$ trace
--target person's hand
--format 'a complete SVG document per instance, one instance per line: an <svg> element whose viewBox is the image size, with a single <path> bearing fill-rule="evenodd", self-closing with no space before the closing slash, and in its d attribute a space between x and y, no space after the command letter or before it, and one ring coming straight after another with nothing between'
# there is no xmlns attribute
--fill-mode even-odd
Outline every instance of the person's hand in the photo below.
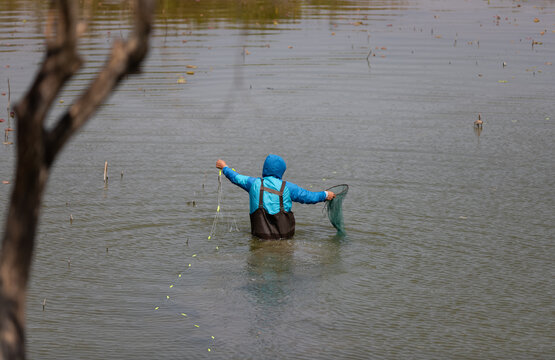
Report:
<svg viewBox="0 0 555 360"><path fill-rule="evenodd" d="M227 166L226 162L224 160L218 159L216 163L216 167L219 169L222 169Z"/></svg>
<svg viewBox="0 0 555 360"><path fill-rule="evenodd" d="M326 191L327 194L326 199L327 201L328 199L328 201L333 199L337 196L332 192L330 191Z"/></svg>

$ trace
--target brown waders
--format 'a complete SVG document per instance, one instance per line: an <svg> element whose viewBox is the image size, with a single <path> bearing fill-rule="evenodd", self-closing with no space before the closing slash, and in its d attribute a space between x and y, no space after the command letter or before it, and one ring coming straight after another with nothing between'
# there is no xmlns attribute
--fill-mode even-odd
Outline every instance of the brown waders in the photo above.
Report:
<svg viewBox="0 0 555 360"><path fill-rule="evenodd" d="M285 181L282 181L282 185L280 191L264 187L263 183L264 179L261 179L261 183L259 199L259 208L250 214L251 226L251 233L256 236L262 239L285 239L290 238L294 235L295 229L295 220L293 212L285 212L283 204L283 193L285 186ZM272 215L265 210L263 206L263 195L264 191L279 195L280 207L280 212Z"/></svg>

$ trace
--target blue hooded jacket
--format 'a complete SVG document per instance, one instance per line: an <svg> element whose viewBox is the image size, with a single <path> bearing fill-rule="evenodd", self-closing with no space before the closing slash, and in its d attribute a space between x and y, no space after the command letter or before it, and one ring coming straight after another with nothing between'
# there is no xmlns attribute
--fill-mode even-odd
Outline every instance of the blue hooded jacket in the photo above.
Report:
<svg viewBox="0 0 555 360"><path fill-rule="evenodd" d="M283 195L284 211L291 212L292 201L308 204L312 204L325 201L326 197L326 191L314 192L304 189L294 183L286 182ZM242 175L228 167L224 167L222 171L229 180L240 187L249 192L250 206L251 215L259 206L259 199L261 182L261 178L258 178ZM265 160L262 173L264 180L264 186L279 191L282 185L282 178L286 168L286 163L279 155L269 154ZM280 210L279 195L268 192L264 192L263 197L263 206L269 214L277 214Z"/></svg>

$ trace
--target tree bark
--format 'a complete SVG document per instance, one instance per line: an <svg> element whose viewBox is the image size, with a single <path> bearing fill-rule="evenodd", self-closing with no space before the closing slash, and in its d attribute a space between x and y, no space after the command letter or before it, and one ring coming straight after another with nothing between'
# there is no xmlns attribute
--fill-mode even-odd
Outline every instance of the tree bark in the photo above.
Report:
<svg viewBox="0 0 555 360"><path fill-rule="evenodd" d="M78 70L82 62L77 51L78 27L76 1L70 0L52 1L57 4L59 13L54 27L56 32L52 37L47 37L47 50L40 69L30 89L15 108L17 129L16 174L8 211L0 256L0 359L25 359L25 301L42 198L52 165L60 151L67 142L90 118L101 103L105 100L126 74L138 72L140 65L147 53L154 9L154 0L135 0L135 31L127 41L115 41L109 59L96 78L69 109L57 122L51 130L45 129L44 124L48 111L63 86Z"/></svg>

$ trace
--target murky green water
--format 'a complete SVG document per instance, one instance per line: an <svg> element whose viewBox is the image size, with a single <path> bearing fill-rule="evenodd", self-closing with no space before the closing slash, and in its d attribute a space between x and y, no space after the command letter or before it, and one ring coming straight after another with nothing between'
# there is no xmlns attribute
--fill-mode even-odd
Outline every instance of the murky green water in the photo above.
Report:
<svg viewBox="0 0 555 360"><path fill-rule="evenodd" d="M61 155L51 178L44 203L27 305L29 358L37 359L139 358L144 359L239 359L550 358L555 351L554 252L555 164L554 160L555 4L551 1L309 1L279 3L275 6L241 8L236 2L166 2L158 17L152 49L141 76L128 79ZM217 207L217 158L221 157L243 174L258 175L267 153L280 153L288 163L286 178L308 188L320 190L342 182L351 185L344 207L347 238L337 238L320 205L294 205L298 230L293 240L262 243L250 237L247 195L226 180L223 184L222 216L212 240L207 240ZM12 105L25 92L42 57L45 9L32 1L1 1L0 6L0 92L5 93L10 79ZM94 20L81 44L86 65L60 96L51 118L61 114L102 64L114 37L125 36L129 28L128 9L111 2L93 5ZM1 145L0 179L12 182L13 145ZM3 215L11 186L2 183L0 194ZM0 97L0 118L7 119L7 94ZM486 123L479 134L472 129L479 112ZM109 161L109 185L103 186L103 162Z"/></svg>

